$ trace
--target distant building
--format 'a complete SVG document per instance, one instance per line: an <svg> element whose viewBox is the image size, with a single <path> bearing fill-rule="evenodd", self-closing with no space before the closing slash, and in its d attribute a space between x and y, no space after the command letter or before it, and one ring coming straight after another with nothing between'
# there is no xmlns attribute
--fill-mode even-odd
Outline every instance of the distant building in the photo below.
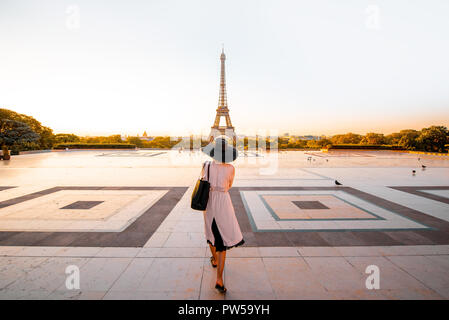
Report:
<svg viewBox="0 0 449 320"><path fill-rule="evenodd" d="M305 135L305 136L298 137L302 140L318 140L322 139L318 136L309 135Z"/></svg>
<svg viewBox="0 0 449 320"><path fill-rule="evenodd" d="M145 130L142 136L143 137L138 137L141 139L139 140L147 141L151 141L155 138L151 137L148 136L146 131Z"/></svg>

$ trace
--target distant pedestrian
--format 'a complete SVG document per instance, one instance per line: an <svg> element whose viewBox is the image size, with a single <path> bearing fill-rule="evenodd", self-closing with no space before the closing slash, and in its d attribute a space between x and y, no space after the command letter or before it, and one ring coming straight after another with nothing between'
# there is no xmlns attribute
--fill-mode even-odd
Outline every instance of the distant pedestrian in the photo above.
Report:
<svg viewBox="0 0 449 320"><path fill-rule="evenodd" d="M203 152L212 157L214 161L203 164L202 176L206 176L206 180L210 182L210 191L209 198L206 209L204 213L205 233L212 255L210 259L212 266L217 269L217 276L215 288L222 293L227 292L223 282L223 272L225 264L226 254L226 250L244 243L243 237L238 223L230 196L228 191L232 186L235 174L235 167L229 163L237 159L238 151L227 143L224 138L218 137L214 142L203 148Z"/></svg>

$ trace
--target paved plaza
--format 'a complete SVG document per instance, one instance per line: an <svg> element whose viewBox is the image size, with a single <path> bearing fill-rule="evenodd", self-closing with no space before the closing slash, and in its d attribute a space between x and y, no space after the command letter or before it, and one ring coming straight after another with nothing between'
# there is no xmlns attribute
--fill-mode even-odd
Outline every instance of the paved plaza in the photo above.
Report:
<svg viewBox="0 0 449 320"><path fill-rule="evenodd" d="M202 213L190 209L190 196L205 157L201 152L152 150L93 150L49 152L14 156L11 161L0 161L0 299L449 299L449 157L382 151L334 151L242 152L235 163L236 175L230 194L246 245L228 251L224 277L228 291L224 297L214 289L216 269L211 268L205 236ZM380 271L380 289L366 289L367 267L375 265ZM67 289L67 266L77 266L80 271L80 289Z"/></svg>

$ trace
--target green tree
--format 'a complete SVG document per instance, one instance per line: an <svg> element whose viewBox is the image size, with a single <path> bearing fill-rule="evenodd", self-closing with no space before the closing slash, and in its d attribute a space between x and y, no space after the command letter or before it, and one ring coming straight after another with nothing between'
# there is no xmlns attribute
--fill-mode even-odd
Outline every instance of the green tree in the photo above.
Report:
<svg viewBox="0 0 449 320"><path fill-rule="evenodd" d="M140 148L143 147L143 143L141 139L138 137L127 137L127 138L126 142L132 144L133 144Z"/></svg>
<svg viewBox="0 0 449 320"><path fill-rule="evenodd" d="M121 138L121 135L119 134L115 134L117 135L112 135L108 136L106 140L107 140L107 143L121 143L123 142Z"/></svg>
<svg viewBox="0 0 449 320"><path fill-rule="evenodd" d="M319 147L316 142L315 140L308 140L306 144L307 148L317 148Z"/></svg>
<svg viewBox="0 0 449 320"><path fill-rule="evenodd" d="M77 135L73 134L56 134L54 137L54 142L55 144L66 143L80 142L80 138Z"/></svg>
<svg viewBox="0 0 449 320"><path fill-rule="evenodd" d="M400 138L402 137L400 133L396 132L385 136L385 138L386 144L391 145L398 145Z"/></svg>
<svg viewBox="0 0 449 320"><path fill-rule="evenodd" d="M38 140L28 143L24 142L17 145L18 148L25 149L50 149L54 143L53 139L54 135L53 134L52 129L41 125L41 123L32 117L27 115L22 114L6 109L0 108L0 120L11 120L16 121L27 124L39 137Z"/></svg>
<svg viewBox="0 0 449 320"><path fill-rule="evenodd" d="M361 135L352 133L348 133L346 134L342 134L333 136L330 140L332 144L359 144L361 141L363 137Z"/></svg>
<svg viewBox="0 0 449 320"><path fill-rule="evenodd" d="M321 139L319 140L308 140L306 144L307 147L310 148L322 148L332 143L327 139Z"/></svg>
<svg viewBox="0 0 449 320"><path fill-rule="evenodd" d="M406 129L408 130L401 130L399 133L401 136L398 142L398 145L406 149L410 150L414 150L418 148L419 147L417 141L417 139L420 133L419 131L411 129Z"/></svg>
<svg viewBox="0 0 449 320"><path fill-rule="evenodd" d="M31 143L21 143L18 147L22 149L50 149L53 145L53 130L49 128L44 126L38 121L32 117L6 109L0 109L0 120L12 120L21 122L27 124L39 137L39 139Z"/></svg>
<svg viewBox="0 0 449 320"><path fill-rule="evenodd" d="M432 126L428 128L423 128L420 133L416 140L417 143L422 150L433 152L445 152L445 145L449 143L448 137L449 133L447 127L443 126Z"/></svg>
<svg viewBox="0 0 449 320"><path fill-rule="evenodd" d="M331 145L332 144L330 140L326 138L323 138L319 140L318 139L317 143L320 148L326 147Z"/></svg>
<svg viewBox="0 0 449 320"><path fill-rule="evenodd" d="M384 135L379 133L368 133L361 139L360 143L362 144L373 145L382 145L386 143L386 140Z"/></svg>
<svg viewBox="0 0 449 320"><path fill-rule="evenodd" d="M17 151L20 144L27 143L31 143L36 141L39 139L39 135L37 134L25 123L13 120L0 120L0 144L3 150L4 156L8 156L8 146Z"/></svg>

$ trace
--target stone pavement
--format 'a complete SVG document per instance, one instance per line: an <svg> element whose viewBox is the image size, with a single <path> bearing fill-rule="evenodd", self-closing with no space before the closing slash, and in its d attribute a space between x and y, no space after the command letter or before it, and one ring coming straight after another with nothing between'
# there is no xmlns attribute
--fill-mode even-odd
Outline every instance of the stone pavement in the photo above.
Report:
<svg viewBox="0 0 449 320"><path fill-rule="evenodd" d="M246 242L245 246L229 250L225 270L226 296L219 295L214 288L215 269L211 267L204 237L202 214L189 208L191 190L204 157L198 153L170 151L166 152L142 150L137 152L103 151L73 151L16 156L10 163L0 161L0 299L317 299L449 299L449 161L436 157L390 152L338 152L332 153L286 152L241 156L236 162L236 178L231 195ZM80 271L80 290L68 290L66 286L66 266L76 265ZM376 265L380 271L380 290L368 290L365 283L368 276L366 267ZM418 169L423 161L427 166L426 170ZM334 186L335 178L344 186Z"/></svg>
<svg viewBox="0 0 449 320"><path fill-rule="evenodd" d="M172 247L159 244L159 246L139 248L59 247L2 247L0 262L0 299L240 299L447 299L449 295L449 246L331 247L248 247L237 248L229 252L225 270L225 281L229 290L225 297L213 290L215 271L210 265L206 247ZM80 290L67 290L65 284L65 267L74 264L80 268ZM380 270L380 290L367 290L365 284L367 276L365 270L368 265L377 265Z"/></svg>

